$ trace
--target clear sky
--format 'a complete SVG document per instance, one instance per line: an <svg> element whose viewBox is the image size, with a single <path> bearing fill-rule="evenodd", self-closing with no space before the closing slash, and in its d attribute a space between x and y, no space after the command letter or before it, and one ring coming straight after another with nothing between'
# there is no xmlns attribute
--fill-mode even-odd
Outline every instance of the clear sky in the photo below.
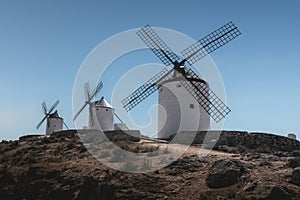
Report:
<svg viewBox="0 0 300 200"><path fill-rule="evenodd" d="M231 130L243 130L251 132L259 131L284 135L291 132L296 134L300 139L300 62L299 58L300 48L300 5L299 1L257 0L248 1L228 0L224 1L218 0L197 1L193 0L128 0L90 1L66 0L40 1L28 0L24 1L6 0L0 0L0 135L0 139L16 139L22 135L36 132L35 126L43 116L40 104L44 99L49 107L58 98L61 102L58 107L60 113L70 127L74 127L72 120L72 98L73 86L78 69L90 51L102 41L117 33L149 24L153 26L172 29L183 33L197 40L228 22L232 21L241 29L242 35L224 47L211 54L222 76L227 96L227 103L232 110L226 119L224 129ZM155 56L150 55L154 62L160 62ZM108 93L109 86L103 93ZM44 132L44 126L39 131Z"/></svg>

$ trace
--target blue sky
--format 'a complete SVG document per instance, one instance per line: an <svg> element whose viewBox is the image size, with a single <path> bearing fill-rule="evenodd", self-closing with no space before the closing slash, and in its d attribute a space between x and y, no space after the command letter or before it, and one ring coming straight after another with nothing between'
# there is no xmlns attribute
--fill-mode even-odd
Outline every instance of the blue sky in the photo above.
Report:
<svg viewBox="0 0 300 200"><path fill-rule="evenodd" d="M258 131L286 135L291 132L296 134L300 139L300 125L299 121L300 107L300 63L299 59L300 45L300 15L299 11L300 3L296 1L244 1L222 0L196 1L191 0L179 1L138 0L102 1L36 1L30 0L24 1L0 0L0 91L1 95L0 106L0 139L16 139L21 135L37 132L34 127L43 116L40 104L44 99L49 107L58 98L61 102L58 107L59 112L65 119L67 124L72 128L72 98L73 86L79 67L91 50L104 40L117 33L149 24L153 26L168 28L181 32L197 40L228 22L233 21L242 32L241 36L224 47L211 54L222 76L227 95L227 103L232 110L226 119L224 129L231 130L244 130L252 132ZM148 51L149 57L154 62L160 61ZM109 86L102 93L109 97Z"/></svg>

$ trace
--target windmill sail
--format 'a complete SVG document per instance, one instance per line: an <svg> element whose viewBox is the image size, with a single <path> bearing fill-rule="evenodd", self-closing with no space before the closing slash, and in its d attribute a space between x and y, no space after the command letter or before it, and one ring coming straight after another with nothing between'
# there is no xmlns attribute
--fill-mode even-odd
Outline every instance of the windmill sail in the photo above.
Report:
<svg viewBox="0 0 300 200"><path fill-rule="evenodd" d="M163 41L155 32L149 25L144 26L146 27L140 28L142 29L136 33L153 52L166 66L173 64L174 62L179 60L179 58Z"/></svg>
<svg viewBox="0 0 300 200"><path fill-rule="evenodd" d="M51 113L59 103L59 100L58 100L50 107L49 111L47 111L47 107L45 102L42 102L42 108L45 115L43 119L40 121L36 127L36 129L39 129L41 125L42 125L45 120L49 118L49 116Z"/></svg>
<svg viewBox="0 0 300 200"><path fill-rule="evenodd" d="M189 63L192 64L198 61L210 53L214 51L232 40L241 34L239 30L237 28L231 21L220 28L212 32L192 45L187 48L181 52L182 54Z"/></svg>
<svg viewBox="0 0 300 200"><path fill-rule="evenodd" d="M192 64L198 61L207 55L235 38L241 33L231 21L223 26L200 40L186 49L182 51L182 55L186 58L179 62L178 63L179 58L163 41L148 24L136 33L161 61L167 66L172 64L174 65L173 70L167 71L165 69L152 78L126 98L122 100L122 104L127 111L129 111L145 99L155 91L157 90L159 83L172 78L171 72L175 70L183 76L187 81L181 80L181 81L186 90L195 98L208 114L217 122L224 118L230 111L230 110L214 92L208 88L208 86L195 72L188 68L182 67L187 61Z"/></svg>
<svg viewBox="0 0 300 200"><path fill-rule="evenodd" d="M153 93L157 90L160 83L166 80L168 80L172 78L172 74L170 73L174 70L168 70L167 67L165 68L154 76L144 84L137 89L130 95L122 100L123 107L128 111L135 107L137 105Z"/></svg>
<svg viewBox="0 0 300 200"><path fill-rule="evenodd" d="M187 69L187 73L192 77L188 79L190 81L180 81L185 88L198 102L211 117L217 122L218 122L224 118L231 111L215 93L209 88L207 83L200 82L198 81L194 81L200 79L200 77L194 72L190 69L186 68Z"/></svg>
<svg viewBox="0 0 300 200"><path fill-rule="evenodd" d="M77 120L76 119L85 108L88 104L89 105L90 115L92 115L92 111L91 109L92 105L92 101L93 99L99 92L103 87L103 85L102 81L100 82L99 82L95 88L91 93L90 88L89 82L86 82L84 85L84 89L85 95L87 100L85 102L75 115L74 114L73 121ZM90 119L92 119L91 117Z"/></svg>

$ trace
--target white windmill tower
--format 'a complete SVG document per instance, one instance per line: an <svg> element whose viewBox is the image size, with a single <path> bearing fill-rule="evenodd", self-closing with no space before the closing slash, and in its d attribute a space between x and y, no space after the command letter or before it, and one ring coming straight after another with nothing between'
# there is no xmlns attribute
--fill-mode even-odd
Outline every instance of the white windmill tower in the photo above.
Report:
<svg viewBox="0 0 300 200"><path fill-rule="evenodd" d="M158 109L158 138L167 138L171 135L176 133L181 130L187 131L204 130L210 130L210 117L209 115L202 106L200 106L196 99L186 90L182 83L183 82L188 81L183 78L178 77L162 82L158 87L158 102L160 106ZM197 80L201 83L206 83L201 81L201 79ZM209 88L207 82L207 89ZM209 96L206 92L207 98Z"/></svg>
<svg viewBox="0 0 300 200"><path fill-rule="evenodd" d="M114 108L106 101L104 97L97 101L92 101L93 99L99 92L102 88L104 83L100 82L93 91L94 92L90 92L90 89L89 82L86 82L84 86L85 94L86 96L86 100L84 104L74 116L73 121L77 118L87 105L89 105L89 128L92 129L100 130L104 131L113 130L114 116L115 116L123 123L122 121L115 112Z"/></svg>
<svg viewBox="0 0 300 200"><path fill-rule="evenodd" d="M94 108L96 119L98 119L98 122L100 126L103 131L113 130L114 114L114 110L110 104L105 100L103 96L102 97L100 100L93 102L93 104L92 104ZM98 129L95 123L94 123L90 125L91 128Z"/></svg>
<svg viewBox="0 0 300 200"><path fill-rule="evenodd" d="M124 108L129 111L158 89L158 102L160 106L158 110L158 138L168 138L173 134L183 131L189 131L206 130L210 129L210 117L218 122L224 118L231 110L215 94L209 87L208 83L202 79L190 68L185 65L187 64L191 65L215 50L224 45L236 37L241 34L234 24L230 22L200 40L181 52L184 59L180 60L179 56L172 51L161 39L148 24L136 33L159 58L166 66L173 65L172 69L165 68L136 90L122 101Z"/></svg>
<svg viewBox="0 0 300 200"><path fill-rule="evenodd" d="M63 118L58 115L57 109L55 112L51 113L59 103L59 100L57 100L51 107L49 110L50 111L47 111L47 107L45 102L42 102L42 106L45 117L40 121L36 127L38 129L47 118L46 131L46 135L49 135L55 132L60 131L63 129L63 125L65 125L68 130L68 127L64 122Z"/></svg>

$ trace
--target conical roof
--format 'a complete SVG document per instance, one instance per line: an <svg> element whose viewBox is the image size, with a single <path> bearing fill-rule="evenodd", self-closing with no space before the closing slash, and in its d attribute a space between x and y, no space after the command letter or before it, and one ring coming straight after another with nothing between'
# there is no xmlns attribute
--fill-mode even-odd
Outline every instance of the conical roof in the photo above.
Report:
<svg viewBox="0 0 300 200"><path fill-rule="evenodd" d="M103 96L102 97L99 101L95 101L95 106L101 106L111 108L113 107L105 100Z"/></svg>
<svg viewBox="0 0 300 200"><path fill-rule="evenodd" d="M50 114L49 113L49 118L61 118L58 113L57 110L56 111Z"/></svg>

